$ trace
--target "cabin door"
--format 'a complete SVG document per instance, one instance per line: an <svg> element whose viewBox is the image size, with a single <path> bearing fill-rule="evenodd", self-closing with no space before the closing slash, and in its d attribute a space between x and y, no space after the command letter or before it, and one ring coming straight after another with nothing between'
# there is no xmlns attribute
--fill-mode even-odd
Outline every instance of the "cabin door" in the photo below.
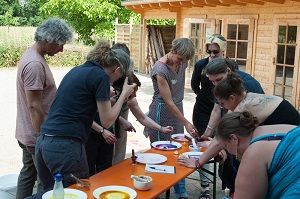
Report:
<svg viewBox="0 0 300 199"><path fill-rule="evenodd" d="M300 82L299 77L299 60L300 28L300 24L299 19L275 19L273 30L273 67L273 79L272 77L273 92L272 94L279 96L287 100L299 110L299 86Z"/></svg>
<svg viewBox="0 0 300 199"><path fill-rule="evenodd" d="M215 20L213 19L204 19L186 18L184 21L184 29L183 33L184 37L186 37L190 38L193 42L195 46L195 53L194 58L189 61L189 66L186 74L187 74L186 78L187 80L186 84L190 84L190 80L192 73L193 72L195 63L200 59L207 57L206 49L205 45L206 41L206 37L210 35L215 33Z"/></svg>

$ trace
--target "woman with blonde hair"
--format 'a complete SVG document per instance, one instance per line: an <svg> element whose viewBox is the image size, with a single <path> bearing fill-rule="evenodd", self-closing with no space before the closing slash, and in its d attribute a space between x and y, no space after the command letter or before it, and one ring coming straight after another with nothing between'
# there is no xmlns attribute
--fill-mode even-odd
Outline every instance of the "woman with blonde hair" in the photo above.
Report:
<svg viewBox="0 0 300 199"><path fill-rule="evenodd" d="M122 105L133 92L136 84L128 85L126 77L123 89L123 91L115 105L111 108L110 95L110 84L113 82L126 75L129 67L130 60L128 55L122 49L111 49L107 41L101 40L96 45L87 55L87 60L83 65L77 66L70 70L65 76L60 84L49 112L48 116L41 127L35 150L37 165L37 169L44 191L52 190L54 183L54 176L58 173L62 174L64 187L68 187L76 182L70 176L70 172L79 178L89 178L89 172L84 145L88 137L93 121L95 115L98 109L101 120L102 127L98 125L92 127L100 133L103 132L103 127L108 128L111 126L118 116Z"/></svg>

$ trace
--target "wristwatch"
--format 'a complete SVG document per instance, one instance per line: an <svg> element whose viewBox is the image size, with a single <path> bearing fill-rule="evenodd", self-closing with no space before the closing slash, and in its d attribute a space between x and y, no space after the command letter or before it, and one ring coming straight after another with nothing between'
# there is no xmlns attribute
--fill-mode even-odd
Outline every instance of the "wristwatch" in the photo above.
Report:
<svg viewBox="0 0 300 199"><path fill-rule="evenodd" d="M104 131L104 129L101 125L100 128L101 128L99 133L102 134Z"/></svg>

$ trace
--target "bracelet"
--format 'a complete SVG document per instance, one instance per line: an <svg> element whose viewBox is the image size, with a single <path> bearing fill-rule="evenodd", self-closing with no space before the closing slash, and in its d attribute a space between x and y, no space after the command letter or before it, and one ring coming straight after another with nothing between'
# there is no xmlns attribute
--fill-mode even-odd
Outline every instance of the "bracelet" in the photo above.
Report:
<svg viewBox="0 0 300 199"><path fill-rule="evenodd" d="M201 167L200 162L197 160L196 159L195 166L196 170L199 170Z"/></svg>
<svg viewBox="0 0 300 199"><path fill-rule="evenodd" d="M208 125L207 124L207 128L213 131L215 131L215 128L213 128Z"/></svg>
<svg viewBox="0 0 300 199"><path fill-rule="evenodd" d="M164 132L162 130L163 127L161 126L159 130L160 132Z"/></svg>
<svg viewBox="0 0 300 199"><path fill-rule="evenodd" d="M100 126L100 130L99 133L102 134L103 134L104 130L104 127Z"/></svg>

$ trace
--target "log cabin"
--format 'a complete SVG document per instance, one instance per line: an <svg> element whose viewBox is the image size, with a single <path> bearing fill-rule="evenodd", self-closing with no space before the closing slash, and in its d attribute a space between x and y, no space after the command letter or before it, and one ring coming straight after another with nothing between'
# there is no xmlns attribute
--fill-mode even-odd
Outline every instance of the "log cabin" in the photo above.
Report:
<svg viewBox="0 0 300 199"><path fill-rule="evenodd" d="M228 44L225 56L236 61L239 65L240 69L250 74L258 80L267 94L271 94L283 97L295 106L298 111L300 110L299 100L300 96L299 46L300 42L300 0L186 0L182 1L172 0L128 0L120 2L122 5L136 13L140 14L142 30L141 39L142 43L145 43L146 37L146 20L151 19L174 19L176 22L175 37L187 37L193 40L196 48L196 53L194 59L190 61L188 74L192 73L194 63L198 60L207 56L205 49L205 41L207 36L216 33L222 34L227 40ZM141 48L141 57L145 57L145 50ZM144 62L140 68L144 69Z"/></svg>

